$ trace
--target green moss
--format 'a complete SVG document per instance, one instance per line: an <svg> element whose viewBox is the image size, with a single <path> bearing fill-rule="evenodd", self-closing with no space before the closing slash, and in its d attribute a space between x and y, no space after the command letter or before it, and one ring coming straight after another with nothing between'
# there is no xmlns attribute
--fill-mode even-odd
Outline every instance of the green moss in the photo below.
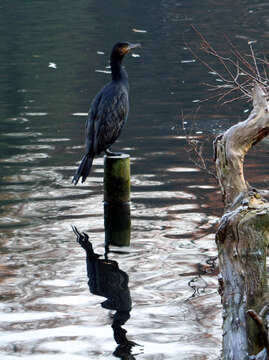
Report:
<svg viewBox="0 0 269 360"><path fill-rule="evenodd" d="M120 202L126 202L130 201L130 160L129 156L124 156L120 157L105 157L104 182L104 198L105 202L111 202L115 203Z"/></svg>
<svg viewBox="0 0 269 360"><path fill-rule="evenodd" d="M269 230L269 211L268 209L265 213L260 215L256 216L255 221L255 228L259 231L268 232Z"/></svg>

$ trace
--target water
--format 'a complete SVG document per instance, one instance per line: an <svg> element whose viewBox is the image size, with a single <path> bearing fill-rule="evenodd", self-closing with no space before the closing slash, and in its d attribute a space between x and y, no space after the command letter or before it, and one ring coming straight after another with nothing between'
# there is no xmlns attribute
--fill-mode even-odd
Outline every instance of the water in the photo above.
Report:
<svg viewBox="0 0 269 360"><path fill-rule="evenodd" d="M0 111L1 127L0 140L1 186L0 190L1 234L0 248L1 254L0 353L3 360L23 359L70 360L119 358L126 359L215 359L219 357L221 345L221 307L217 287L216 249L214 238L218 219L222 212L222 203L217 183L190 161L186 149L186 135L181 126L181 109L184 113L185 128L189 131L197 100L208 97L207 89L200 84L213 78L204 67L197 62L186 48L184 39L195 46L196 36L189 26L194 23L225 55L229 49L222 36L226 33L240 49L247 49L247 40L257 40L257 52L268 48L267 14L268 4L249 0L220 3L212 0L179 2L172 0L139 2L70 1L12 1L3 0L0 6L0 74ZM132 300L130 318L122 326L127 332L127 338L139 345L119 347L113 336L111 311L100 306L106 298L89 293L84 252L76 242L71 225L89 234L95 252L104 256L104 235L102 179L103 157L95 160L91 176L84 185L72 186L71 180L83 152L83 133L85 117L92 97L109 78L107 67L111 45L119 39L142 43L142 48L124 61L129 74L131 90L131 110L126 128L113 149L128 152L132 159L132 223L131 246L109 254L109 260L116 262L123 273L128 274L128 287ZM222 107L211 101L200 108L194 130L205 143L205 155L211 158L211 139L224 129L247 116L251 104L239 103ZM268 168L264 146L260 145L248 155L246 173L251 183L266 192L268 180Z"/></svg>

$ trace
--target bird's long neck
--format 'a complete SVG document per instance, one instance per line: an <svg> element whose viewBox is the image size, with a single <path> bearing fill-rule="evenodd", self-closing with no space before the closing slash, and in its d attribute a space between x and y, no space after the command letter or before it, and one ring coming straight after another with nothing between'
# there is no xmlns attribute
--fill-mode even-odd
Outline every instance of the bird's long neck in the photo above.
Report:
<svg viewBox="0 0 269 360"><path fill-rule="evenodd" d="M115 81L123 81L127 83L128 83L128 77L127 73L124 68L123 68L121 63L121 59L115 59L112 57L111 56L110 62L112 74L112 80Z"/></svg>

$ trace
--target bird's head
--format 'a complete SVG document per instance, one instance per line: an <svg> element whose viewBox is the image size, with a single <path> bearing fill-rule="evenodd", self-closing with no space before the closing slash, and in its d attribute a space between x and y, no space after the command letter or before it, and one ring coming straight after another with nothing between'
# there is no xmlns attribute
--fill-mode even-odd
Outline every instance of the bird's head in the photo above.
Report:
<svg viewBox="0 0 269 360"><path fill-rule="evenodd" d="M117 42L113 47L111 54L111 59L118 59L120 60L128 53L133 49L139 47L141 47L142 46L138 43L135 44L127 42Z"/></svg>

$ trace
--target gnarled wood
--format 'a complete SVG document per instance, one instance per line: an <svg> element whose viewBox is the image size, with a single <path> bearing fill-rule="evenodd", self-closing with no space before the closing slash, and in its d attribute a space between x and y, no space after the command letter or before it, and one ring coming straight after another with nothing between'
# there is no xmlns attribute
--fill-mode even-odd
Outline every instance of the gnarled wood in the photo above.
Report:
<svg viewBox="0 0 269 360"><path fill-rule="evenodd" d="M244 159L246 154L252 146L269 134L269 104L267 100L267 94L265 90L256 84L253 93L253 109L247 120L241 122L233 126L229 129L220 137L216 138L216 163L217 173L224 199L224 203L226 210L231 210L237 206L245 197L249 198L247 194L250 188L244 178L243 169ZM260 206L260 201L258 201L257 206ZM255 197L251 200L255 201Z"/></svg>
<svg viewBox="0 0 269 360"><path fill-rule="evenodd" d="M253 93L253 109L248 119L233 126L215 140L215 158L218 177L223 197L225 212L221 220L216 237L219 255L221 290L223 309L223 360L241 360L250 359L250 355L260 354L257 358L266 359L267 350L256 322L246 313L251 308L258 314L269 302L267 291L266 258L269 235L269 205L262 197L257 190L251 188L244 177L243 167L245 155L251 147L269 134L269 103L266 89L255 83ZM263 320L266 320L267 311L263 311Z"/></svg>

